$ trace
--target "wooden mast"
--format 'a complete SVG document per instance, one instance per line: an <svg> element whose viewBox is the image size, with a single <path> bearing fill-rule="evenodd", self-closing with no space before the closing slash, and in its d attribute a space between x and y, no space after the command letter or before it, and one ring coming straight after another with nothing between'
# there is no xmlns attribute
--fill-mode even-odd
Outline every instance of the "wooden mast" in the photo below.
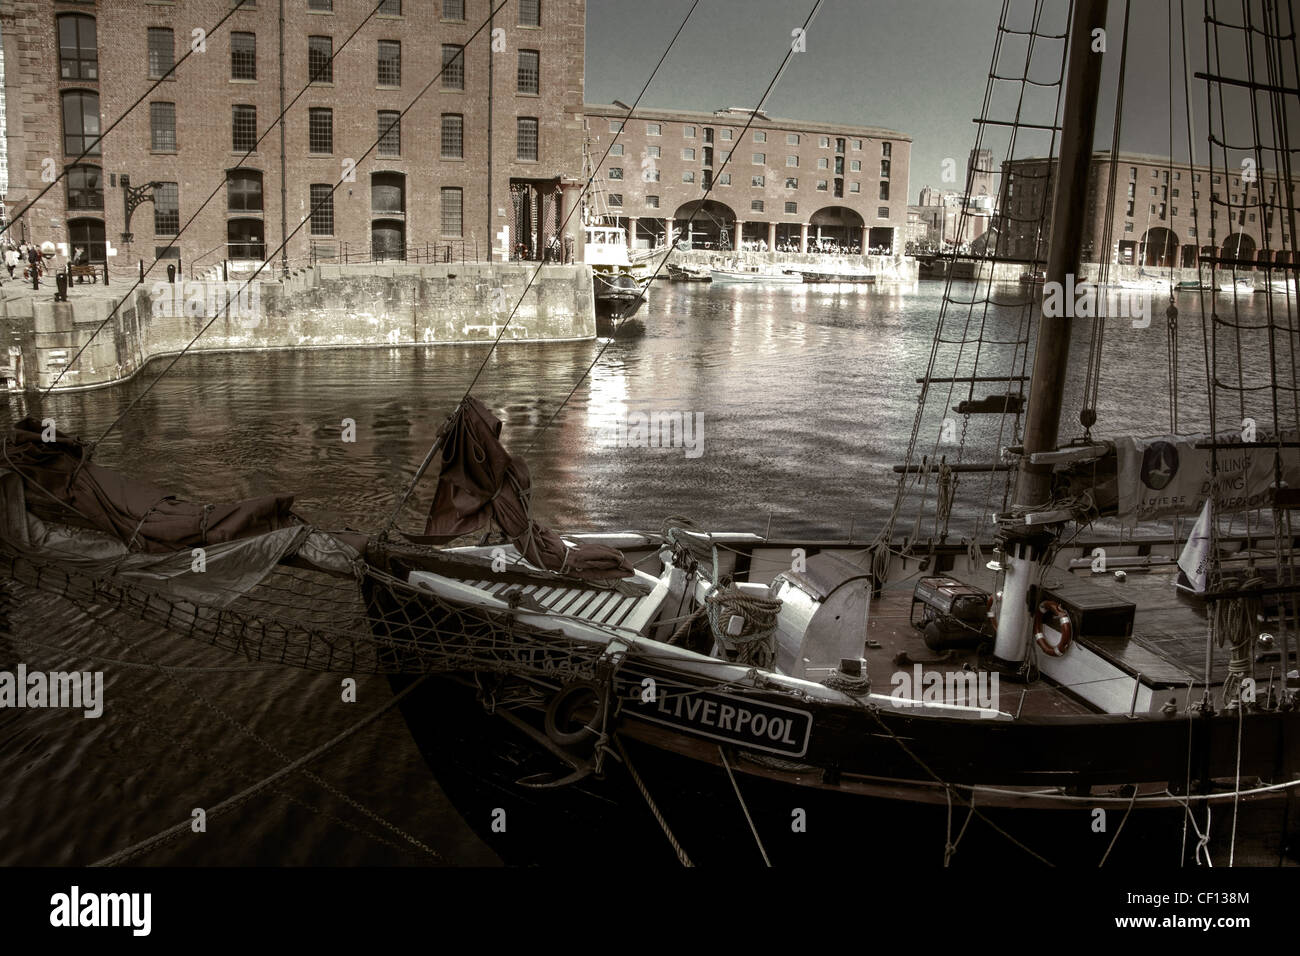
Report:
<svg viewBox="0 0 1300 956"><path fill-rule="evenodd" d="M1056 283L1064 290L1068 276L1077 277L1084 226L1087 218L1086 198L1093 143L1101 70L1106 46L1105 27L1108 0L1075 0L1070 28L1065 97L1045 283ZM1041 313L1015 500L1016 513L1051 510L1052 465L1031 463L1030 455L1056 449L1066 381L1073 318L1068 315L1050 316ZM1041 532L1029 526L1007 533L1005 571L999 604L995 657L1012 663L1024 660L1030 620L1026 603L1035 555L1045 544ZM1065 313L1071 312L1073 303L1066 303Z"/></svg>

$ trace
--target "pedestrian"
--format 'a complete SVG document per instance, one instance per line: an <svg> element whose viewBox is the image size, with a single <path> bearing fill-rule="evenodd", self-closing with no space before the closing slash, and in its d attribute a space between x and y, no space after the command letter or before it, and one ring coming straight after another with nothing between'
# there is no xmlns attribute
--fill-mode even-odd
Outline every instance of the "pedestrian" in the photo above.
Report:
<svg viewBox="0 0 1300 956"><path fill-rule="evenodd" d="M5 250L4 257L4 264L8 271L10 279L14 278L15 270L19 262L18 251L12 244L8 244Z"/></svg>
<svg viewBox="0 0 1300 956"><path fill-rule="evenodd" d="M24 276L28 278L38 278L40 274L41 254L40 249L33 244L28 246L28 271Z"/></svg>

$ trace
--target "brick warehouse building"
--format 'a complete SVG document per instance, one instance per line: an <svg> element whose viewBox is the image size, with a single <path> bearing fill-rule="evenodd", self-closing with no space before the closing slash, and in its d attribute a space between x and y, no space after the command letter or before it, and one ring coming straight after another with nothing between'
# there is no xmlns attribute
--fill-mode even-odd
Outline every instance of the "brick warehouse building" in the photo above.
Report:
<svg viewBox="0 0 1300 956"><path fill-rule="evenodd" d="M907 214L911 136L891 130L756 116L743 141L739 138L751 111L734 109L705 112L641 109L627 123L600 170L607 193L609 214L619 217L639 248L665 241L670 223L678 239L710 184L714 187L691 226L694 243L733 248L738 234L743 241L765 241L769 249L792 242L805 249L809 239L828 238L845 245L901 251ZM626 108L589 104L585 108L592 163L599 161L618 132Z"/></svg>
<svg viewBox="0 0 1300 956"><path fill-rule="evenodd" d="M1277 216L1275 206L1294 204L1281 194L1277 173L1263 169L1245 182L1241 169L1170 163L1168 157L1122 153L1118 153L1110 260L1111 264L1195 268L1204 257L1247 260L1261 267L1268 258L1276 265L1296 261L1294 240L1284 213ZM1030 158L1004 163L999 208L1001 212L999 253L1020 258L1033 256L1039 214L1047 202L1049 214L1044 221L1039 256L1045 259L1056 161ZM1083 261L1098 262L1105 227L1108 184L1112 164L1109 151L1099 151L1092 156L1086 201L1088 214L1083 237Z"/></svg>
<svg viewBox="0 0 1300 956"><path fill-rule="evenodd" d="M442 250L456 257L486 258L490 247L540 246L552 237L565 195L576 199L581 169L585 0L509 0L488 29L469 39L491 9L488 0L388 0L344 48L344 41L375 7L376 0L243 0L240 8L194 53L25 216L9 235L86 247L95 263L116 251L115 267L153 259L217 186L221 188L177 243L186 268L237 258L269 257L355 161L355 181L346 181L287 245L289 266L319 257L385 255ZM189 50L196 29L209 30L230 10L232 0L7 0L0 13L7 100L10 215L21 208ZM137 187L161 183L133 214L126 243L124 183ZM449 68L368 157L360 157L446 63ZM240 158L312 77L317 77L287 113L284 134L275 126L237 170Z"/></svg>

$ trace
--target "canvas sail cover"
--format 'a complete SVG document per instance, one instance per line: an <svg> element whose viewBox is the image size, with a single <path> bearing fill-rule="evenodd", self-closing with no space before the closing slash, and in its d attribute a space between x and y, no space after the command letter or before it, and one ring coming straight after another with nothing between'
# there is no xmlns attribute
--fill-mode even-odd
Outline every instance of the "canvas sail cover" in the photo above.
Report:
<svg viewBox="0 0 1300 956"><path fill-rule="evenodd" d="M130 552L163 553L211 545L301 524L291 513L292 495L269 495L231 503L211 504L184 501L154 485L134 479L87 460L88 447L78 439L54 432L51 441L45 441L41 423L30 417L18 422L11 437L4 442L4 466L18 473L27 482L27 502L49 512L57 520L95 529L117 538Z"/></svg>
<svg viewBox="0 0 1300 956"><path fill-rule="evenodd" d="M1115 441L1118 470L1118 518L1139 521L1182 515L1197 515L1208 498L1213 497L1215 512L1225 513L1272 508L1277 496L1275 464L1280 455L1282 489L1300 489L1300 447L1281 448L1242 444L1242 434L1234 432L1216 435L1214 443L1240 446L1217 449L1217 475L1212 464L1212 449L1196 447L1209 441L1211 436L1164 435L1148 438L1121 437ZM1297 442L1297 430L1283 430L1282 442ZM1254 439L1258 444L1277 440L1261 430Z"/></svg>
<svg viewBox="0 0 1300 956"><path fill-rule="evenodd" d="M488 528L494 521L506 534L526 561L534 565L588 579L609 579L631 576L634 570L620 551L590 542L568 547L558 534L531 520L530 500L531 485L526 462L509 454L499 440L502 424L484 403L470 396L461 405L447 424L441 452L440 470L423 537L411 539L426 543L445 543L457 537Z"/></svg>

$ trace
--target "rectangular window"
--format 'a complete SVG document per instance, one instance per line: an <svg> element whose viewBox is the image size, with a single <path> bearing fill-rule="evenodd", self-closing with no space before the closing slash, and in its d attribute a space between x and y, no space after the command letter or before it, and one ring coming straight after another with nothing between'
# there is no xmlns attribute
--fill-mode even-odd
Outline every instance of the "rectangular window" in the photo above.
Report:
<svg viewBox="0 0 1300 956"><path fill-rule="evenodd" d="M154 231L156 236L171 236L179 234L180 226L178 191L178 184L173 182L163 182L156 185L153 192L154 202Z"/></svg>
<svg viewBox="0 0 1300 956"><path fill-rule="evenodd" d="M308 9L312 11L325 12L333 12L333 0L309 0Z"/></svg>
<svg viewBox="0 0 1300 956"><path fill-rule="evenodd" d="M784 209L785 214L797 214L798 210L798 202L785 202Z"/></svg>
<svg viewBox="0 0 1300 956"><path fill-rule="evenodd" d="M378 9L379 14L395 16L400 16L402 12L402 7L401 0L382 0Z"/></svg>
<svg viewBox="0 0 1300 956"><path fill-rule="evenodd" d="M819 191L828 191L828 181L824 180L818 180L817 182L816 189Z"/></svg>
<svg viewBox="0 0 1300 956"><path fill-rule="evenodd" d="M891 160L882 160L880 167L880 176L887 179L890 175L891 165ZM839 160L837 160L837 168L839 168Z"/></svg>
<svg viewBox="0 0 1300 956"><path fill-rule="evenodd" d="M518 54L517 83L517 92L524 94L540 94L540 53L536 50L520 50Z"/></svg>
<svg viewBox="0 0 1300 956"><path fill-rule="evenodd" d="M612 207L622 207L623 203L623 196L619 193L608 193L609 205Z"/></svg>
<svg viewBox="0 0 1300 956"><path fill-rule="evenodd" d="M763 212L765 208L764 200L751 200L751 211L759 212Z"/></svg>
<svg viewBox="0 0 1300 956"><path fill-rule="evenodd" d="M889 207L878 207L877 214L877 218L882 219L889 219Z"/></svg>
<svg viewBox="0 0 1300 956"><path fill-rule="evenodd" d="M1125 224L1124 232L1129 233L1134 231L1134 224L1130 222Z"/></svg>
<svg viewBox="0 0 1300 956"><path fill-rule="evenodd" d="M879 199L883 201L889 200L890 196L889 182L881 182L879 185Z"/></svg>
<svg viewBox="0 0 1300 956"><path fill-rule="evenodd" d="M330 154L333 150L333 113L331 108L310 108L309 113L309 152L315 154Z"/></svg>
<svg viewBox="0 0 1300 956"><path fill-rule="evenodd" d="M381 86L389 86L396 87L401 85L401 41L381 40L378 43L377 73L377 84Z"/></svg>
<svg viewBox="0 0 1300 956"><path fill-rule="evenodd" d="M1221 184L1222 179L1221 175L1214 175L1212 178L1212 184Z"/></svg>
<svg viewBox="0 0 1300 956"><path fill-rule="evenodd" d="M256 80L256 41L255 34L248 32L231 32L231 79Z"/></svg>
<svg viewBox="0 0 1300 956"><path fill-rule="evenodd" d="M623 180L623 167L610 167L608 171L610 180Z"/></svg>
<svg viewBox="0 0 1300 956"><path fill-rule="evenodd" d="M444 114L441 119L441 159L463 159L463 142L464 120L463 116L459 114Z"/></svg>
<svg viewBox="0 0 1300 956"><path fill-rule="evenodd" d="M333 82L332 59L332 38L325 36L309 36L308 41L308 58L309 82Z"/></svg>
<svg viewBox="0 0 1300 956"><path fill-rule="evenodd" d="M850 193L860 193L860 188L861 184L855 181L850 183Z"/></svg>
<svg viewBox="0 0 1300 956"><path fill-rule="evenodd" d="M714 129L705 127L704 130L704 142L711 145L714 141Z"/></svg>
<svg viewBox="0 0 1300 956"><path fill-rule="evenodd" d="M314 236L332 236L334 232L334 212L333 189L330 184L310 184L310 234Z"/></svg>
<svg viewBox="0 0 1300 956"><path fill-rule="evenodd" d="M694 172L690 170L685 170L682 175L682 183L695 183L695 176Z"/></svg>
<svg viewBox="0 0 1300 956"><path fill-rule="evenodd" d="M148 28L148 74L150 78L158 78L167 74L174 67L174 38L173 31L168 28Z"/></svg>
<svg viewBox="0 0 1300 956"><path fill-rule="evenodd" d="M855 172L861 171L861 160L851 160L850 163L850 171Z"/></svg>
<svg viewBox="0 0 1300 956"><path fill-rule="evenodd" d="M751 176L751 187L763 187L765 184L765 178L761 175Z"/></svg>
<svg viewBox="0 0 1300 956"><path fill-rule="evenodd" d="M821 170L825 170L829 168L829 158L823 157L818 159L817 164L817 168Z"/></svg>
<svg viewBox="0 0 1300 956"><path fill-rule="evenodd" d="M829 137L825 136L820 136L818 142L818 146L821 148L828 148L830 145L830 141Z"/></svg>
<svg viewBox="0 0 1300 956"><path fill-rule="evenodd" d="M799 135L794 133L788 133L786 139L787 145L799 145L800 139Z"/></svg>
<svg viewBox="0 0 1300 956"><path fill-rule="evenodd" d="M756 131L754 134L754 142L758 143L762 143L766 142L767 136L765 131Z"/></svg>
<svg viewBox="0 0 1300 956"><path fill-rule="evenodd" d="M465 5L464 0L443 0L442 7L442 19L462 21L465 19Z"/></svg>
<svg viewBox="0 0 1300 956"><path fill-rule="evenodd" d="M517 117L517 160L536 161L539 155L538 130L538 119L531 117Z"/></svg>
<svg viewBox="0 0 1300 956"><path fill-rule="evenodd" d="M766 161L765 153L753 153L751 159L752 164L760 165L764 165Z"/></svg>
<svg viewBox="0 0 1300 956"><path fill-rule="evenodd" d="M731 141L733 138L733 131L730 129L722 129L720 135L720 139L724 141Z"/></svg>
<svg viewBox="0 0 1300 956"><path fill-rule="evenodd" d="M624 145L621 143L616 143L609 149L609 155L614 156L624 156Z"/></svg>
<svg viewBox="0 0 1300 956"><path fill-rule="evenodd" d="M696 128L693 126L685 126L683 129L684 138L695 138L696 134Z"/></svg>
<svg viewBox="0 0 1300 956"><path fill-rule="evenodd" d="M449 90L465 90L465 84L463 47L457 45L443 44L442 49L442 61L443 65L442 82L442 89Z"/></svg>
<svg viewBox="0 0 1300 956"><path fill-rule="evenodd" d="M541 26L540 6L541 6L540 0L519 0L519 19L518 24L521 26Z"/></svg>
<svg viewBox="0 0 1300 956"><path fill-rule="evenodd" d="M790 189L797 189L799 185L798 179L794 177L787 177L785 181L785 188Z"/></svg>
<svg viewBox="0 0 1300 956"><path fill-rule="evenodd" d="M647 136L661 136L661 124L655 123L647 124L646 131Z"/></svg>
<svg viewBox="0 0 1300 956"><path fill-rule="evenodd" d="M377 117L378 135L377 154L396 157L401 154L401 111L378 111Z"/></svg>
<svg viewBox="0 0 1300 956"><path fill-rule="evenodd" d="M96 22L94 17L83 15L65 15L58 18L60 61L60 77L66 80L98 80Z"/></svg>
<svg viewBox="0 0 1300 956"><path fill-rule="evenodd" d="M646 155L650 157L657 158L661 157L661 148L657 146L648 146L646 150Z"/></svg>
<svg viewBox="0 0 1300 956"><path fill-rule="evenodd" d="M696 157L694 148L684 148L680 157L684 160L693 161Z"/></svg>
<svg viewBox="0 0 1300 956"><path fill-rule="evenodd" d="M256 107L249 105L233 105L232 110L232 150L239 152L247 152L256 148L257 142L257 130Z"/></svg>
<svg viewBox="0 0 1300 956"><path fill-rule="evenodd" d="M609 133L617 134L623 131L623 122L615 120L609 120Z"/></svg>
<svg viewBox="0 0 1300 956"><path fill-rule="evenodd" d="M863 139L854 139L852 142L852 148L855 150L861 150L863 147Z"/></svg>
<svg viewBox="0 0 1300 956"><path fill-rule="evenodd" d="M177 148L175 104L170 102L155 102L150 104L151 136L151 150L161 152L175 152Z"/></svg>
<svg viewBox="0 0 1300 956"><path fill-rule="evenodd" d="M645 198L646 205L651 208L658 208L660 204L660 197L657 195L647 195Z"/></svg>
<svg viewBox="0 0 1300 956"><path fill-rule="evenodd" d="M890 157L892 153L892 144L887 141L882 143L882 157Z"/></svg>
<svg viewBox="0 0 1300 956"><path fill-rule="evenodd" d="M463 194L462 189L455 187L443 187L440 193L441 200L440 207L441 235L445 237L459 237L463 235Z"/></svg>
<svg viewBox="0 0 1300 956"><path fill-rule="evenodd" d="M799 157L796 155L789 155L786 159L786 163L787 167L798 167L799 163Z"/></svg>
<svg viewBox="0 0 1300 956"><path fill-rule="evenodd" d="M728 186L732 184L732 177L730 173L723 173L717 178L718 185Z"/></svg>

